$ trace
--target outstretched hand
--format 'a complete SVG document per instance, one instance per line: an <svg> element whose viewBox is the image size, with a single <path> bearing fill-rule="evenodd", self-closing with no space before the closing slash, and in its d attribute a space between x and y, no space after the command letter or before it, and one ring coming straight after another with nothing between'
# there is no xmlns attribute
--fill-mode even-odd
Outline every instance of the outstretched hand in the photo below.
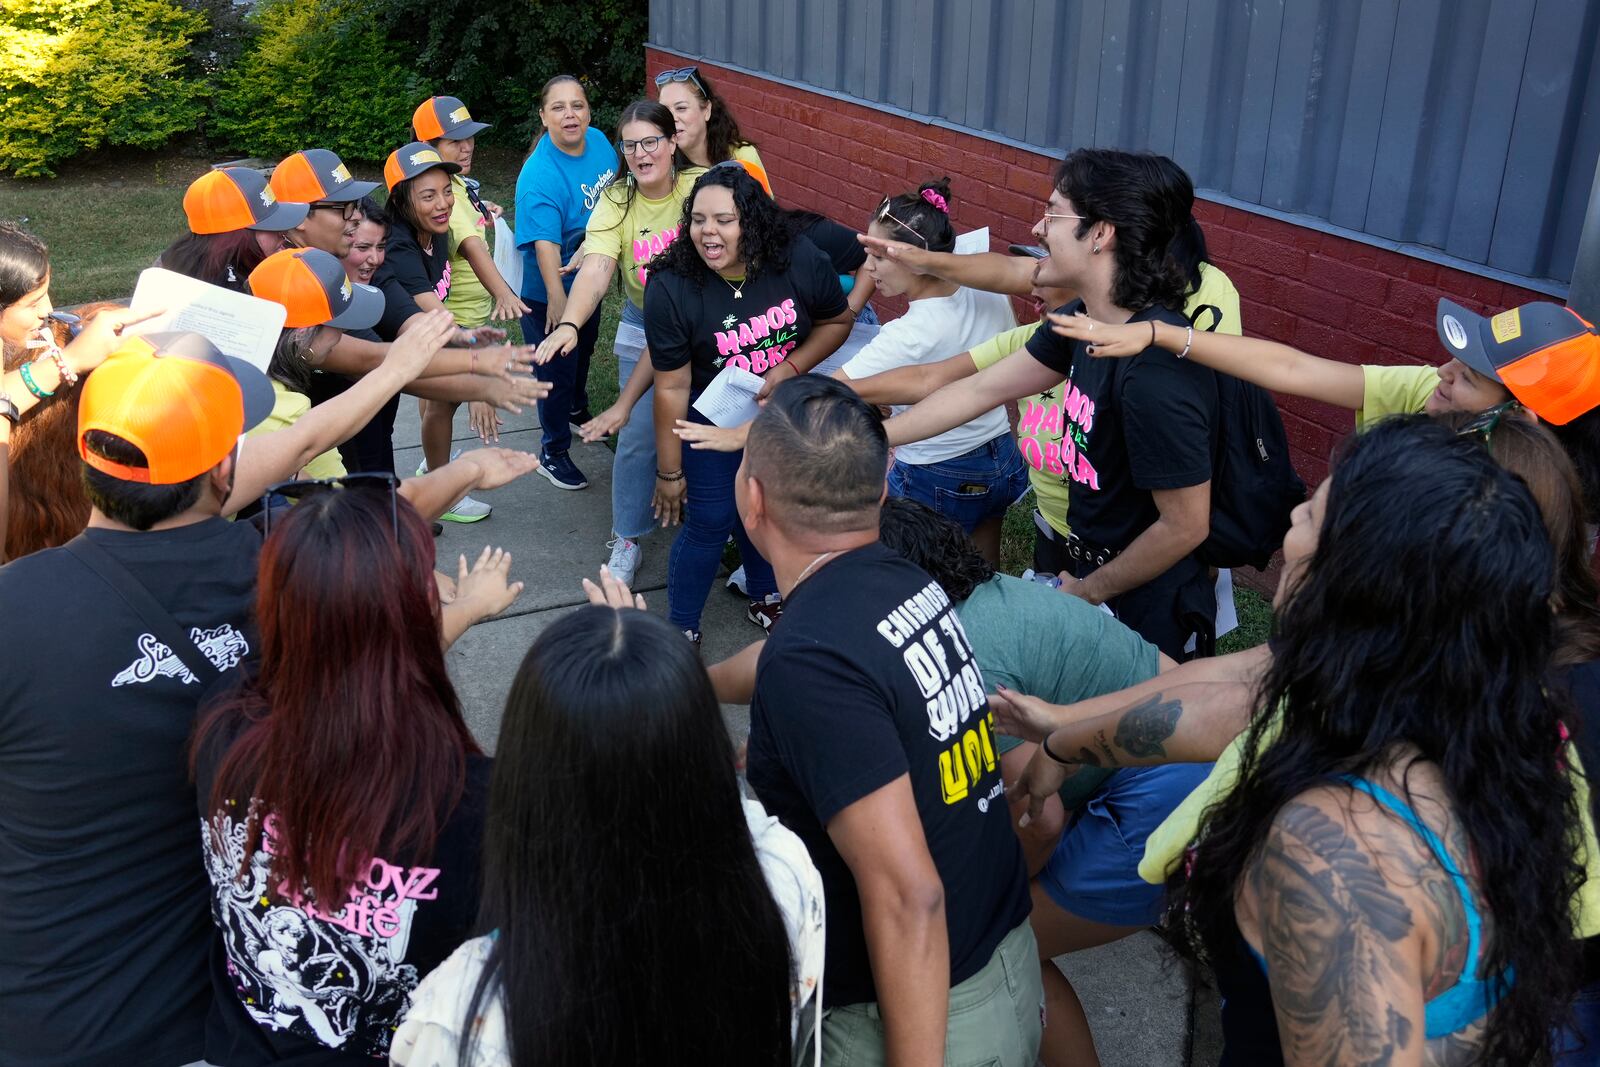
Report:
<svg viewBox="0 0 1600 1067"><path fill-rule="evenodd" d="M465 555L460 555L454 595L451 603L470 612L475 619L487 618L506 610L523 590L524 582L509 582L509 570L512 560L511 555L502 549L485 546L470 570Z"/></svg>
<svg viewBox="0 0 1600 1067"><path fill-rule="evenodd" d="M62 355L78 375L88 373L100 365L123 341L126 328L164 314L165 310L135 312L128 308L108 307L100 310L85 320L79 333L62 351Z"/></svg>
<svg viewBox="0 0 1600 1067"><path fill-rule="evenodd" d="M407 382L414 380L437 353L457 331L453 318L447 310L438 309L421 313L390 347L384 361L401 369Z"/></svg>
<svg viewBox="0 0 1600 1067"><path fill-rule="evenodd" d="M677 419L672 432L693 449L726 452L735 452L744 448L750 424L746 423L736 427L726 428L692 422L684 419Z"/></svg>
<svg viewBox="0 0 1600 1067"><path fill-rule="evenodd" d="M1037 743L1059 726L1055 706L1041 699L1000 687L988 698L989 710L994 714L997 729L1002 733Z"/></svg>
<svg viewBox="0 0 1600 1067"><path fill-rule="evenodd" d="M620 432L629 422L631 412L619 402L598 414L594 418L578 427L578 432L581 439L587 443L595 443Z"/></svg>
<svg viewBox="0 0 1600 1067"><path fill-rule="evenodd" d="M519 450L499 447L487 447L471 451L461 458L477 466L479 473L474 488L486 490L497 488L538 469L539 463L536 455Z"/></svg>
<svg viewBox="0 0 1600 1067"><path fill-rule="evenodd" d="M1153 332L1150 324L1146 322L1119 324L1110 324L1093 319L1080 312L1071 316L1054 312L1047 316L1054 333L1072 340L1086 342L1086 353L1094 357L1124 357L1136 355L1153 344Z"/></svg>
<svg viewBox="0 0 1600 1067"><path fill-rule="evenodd" d="M639 610L646 610L646 602L642 595L631 593L627 585L619 579L614 577L607 566L602 565L599 572L599 585L587 578L582 579L581 585L591 605L608 606L615 608L635 608Z"/></svg>
<svg viewBox="0 0 1600 1067"><path fill-rule="evenodd" d="M858 234L857 239L870 254L879 258L892 260L917 273L926 273L929 265L929 253L924 249L914 244L882 238L866 234Z"/></svg>

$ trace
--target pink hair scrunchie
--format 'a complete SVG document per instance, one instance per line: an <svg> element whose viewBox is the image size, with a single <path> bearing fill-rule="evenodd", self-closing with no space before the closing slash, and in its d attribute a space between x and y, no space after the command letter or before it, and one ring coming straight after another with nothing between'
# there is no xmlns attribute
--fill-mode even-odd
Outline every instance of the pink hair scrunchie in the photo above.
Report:
<svg viewBox="0 0 1600 1067"><path fill-rule="evenodd" d="M948 206L946 198L941 195L933 189L923 189L920 194L922 199L943 213L948 214Z"/></svg>

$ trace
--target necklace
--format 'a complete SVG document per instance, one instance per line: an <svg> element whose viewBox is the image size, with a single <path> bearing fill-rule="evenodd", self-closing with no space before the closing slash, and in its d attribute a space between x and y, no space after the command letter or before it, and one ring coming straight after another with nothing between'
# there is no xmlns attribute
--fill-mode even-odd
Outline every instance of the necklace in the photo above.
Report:
<svg viewBox="0 0 1600 1067"><path fill-rule="evenodd" d="M804 568L794 583L796 585L800 584L812 570L822 561L832 556L839 554L838 549L820 554Z"/></svg>
<svg viewBox="0 0 1600 1067"><path fill-rule="evenodd" d="M733 291L733 295L734 299L742 299L742 289L744 285L748 283L748 278L741 282L737 285L719 273L718 277L722 279Z"/></svg>

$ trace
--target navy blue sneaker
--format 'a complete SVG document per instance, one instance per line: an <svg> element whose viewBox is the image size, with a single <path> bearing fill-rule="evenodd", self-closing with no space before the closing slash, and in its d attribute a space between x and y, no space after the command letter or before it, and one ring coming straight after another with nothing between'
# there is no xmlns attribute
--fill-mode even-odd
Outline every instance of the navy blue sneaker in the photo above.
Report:
<svg viewBox="0 0 1600 1067"><path fill-rule="evenodd" d="M539 473L558 489L569 490L580 490L586 488L589 484L586 478L571 460L567 452L549 454L541 450Z"/></svg>

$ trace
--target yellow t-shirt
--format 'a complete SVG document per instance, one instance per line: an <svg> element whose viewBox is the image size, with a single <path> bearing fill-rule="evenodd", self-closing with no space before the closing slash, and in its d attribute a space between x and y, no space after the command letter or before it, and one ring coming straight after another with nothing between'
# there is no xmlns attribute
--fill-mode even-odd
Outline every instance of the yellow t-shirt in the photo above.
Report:
<svg viewBox="0 0 1600 1067"><path fill-rule="evenodd" d="M290 390L277 381L272 381L275 399L274 406L270 414L260 423L247 432L246 437L252 437L291 425L311 409L310 399L303 394ZM347 472L336 448L323 453L315 458L303 468L307 477L319 479L344 476Z"/></svg>
<svg viewBox="0 0 1600 1067"><path fill-rule="evenodd" d="M1232 790L1236 782L1247 734L1242 733L1231 742L1214 764L1211 772L1148 837L1145 851L1137 871L1143 880L1154 885L1164 884L1168 876L1176 871L1189 844L1198 837L1204 810ZM1600 846L1594 826L1587 779L1575 748L1569 744L1565 752L1580 818L1574 850L1586 869L1586 878L1572 901L1573 919L1577 937L1584 938L1600 934ZM1263 736L1263 745L1270 744L1278 732L1276 715Z"/></svg>
<svg viewBox="0 0 1600 1067"><path fill-rule="evenodd" d="M1430 366L1396 365L1366 365L1361 368L1364 380L1363 407L1356 412L1356 428L1364 431L1378 419L1395 414L1414 414L1424 412L1427 399L1439 385L1439 374L1437 368Z"/></svg>
<svg viewBox="0 0 1600 1067"><path fill-rule="evenodd" d="M451 262L451 288L444 304L460 326L471 329L488 324L493 307L492 297L460 251L460 247L468 238L477 237L488 244L487 232L489 224L472 206L461 175L452 175L451 179L454 202L448 232L448 245Z"/></svg>
<svg viewBox="0 0 1600 1067"><path fill-rule="evenodd" d="M655 200L646 197L628 180L614 182L603 190L588 222L583 247L584 254L601 254L616 261L621 271L625 295L634 306L643 310L644 266L678 235L684 204L697 179L706 169L693 166L681 172L668 196Z"/></svg>

